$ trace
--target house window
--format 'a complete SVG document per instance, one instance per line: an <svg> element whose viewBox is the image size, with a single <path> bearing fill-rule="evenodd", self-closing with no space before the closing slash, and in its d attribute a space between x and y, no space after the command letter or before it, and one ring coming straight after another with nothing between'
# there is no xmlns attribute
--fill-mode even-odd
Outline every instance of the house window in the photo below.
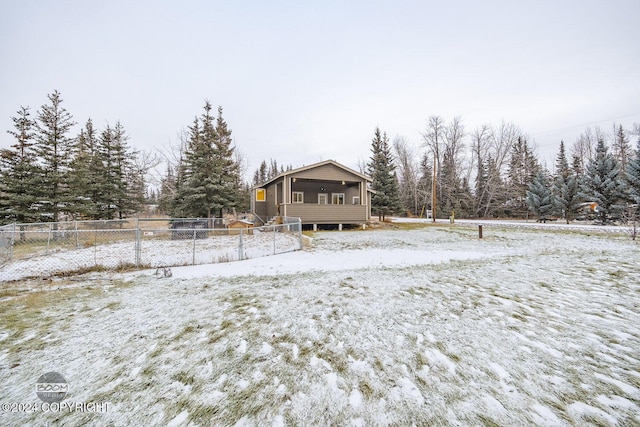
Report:
<svg viewBox="0 0 640 427"><path fill-rule="evenodd" d="M318 196L318 204L324 205L328 204L328 197L326 193L319 193Z"/></svg>
<svg viewBox="0 0 640 427"><path fill-rule="evenodd" d="M353 200L353 205L360 205L360 197L358 196L354 196L352 200Z"/></svg>
<svg viewBox="0 0 640 427"><path fill-rule="evenodd" d="M304 193L302 192L293 192L292 195L292 202L295 203L304 203Z"/></svg>
<svg viewBox="0 0 640 427"><path fill-rule="evenodd" d="M344 205L345 203L345 194L343 193L332 193L332 204L337 205Z"/></svg>
<svg viewBox="0 0 640 427"><path fill-rule="evenodd" d="M255 198L256 196L256 201L261 202L267 201L266 200L266 190L264 189L258 189L257 188Z"/></svg>

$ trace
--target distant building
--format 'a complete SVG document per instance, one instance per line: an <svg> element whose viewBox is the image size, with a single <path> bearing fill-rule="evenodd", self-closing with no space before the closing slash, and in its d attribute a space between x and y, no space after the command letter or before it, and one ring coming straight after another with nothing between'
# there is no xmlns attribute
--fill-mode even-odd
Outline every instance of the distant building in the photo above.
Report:
<svg viewBox="0 0 640 427"><path fill-rule="evenodd" d="M371 217L371 199L372 191L369 187L371 179L332 160L328 160L314 164L284 172L262 184L252 188L251 208L253 213L265 221L273 217L279 216L300 217L303 224L311 224L315 226L322 224L351 224L358 225L366 223Z"/></svg>

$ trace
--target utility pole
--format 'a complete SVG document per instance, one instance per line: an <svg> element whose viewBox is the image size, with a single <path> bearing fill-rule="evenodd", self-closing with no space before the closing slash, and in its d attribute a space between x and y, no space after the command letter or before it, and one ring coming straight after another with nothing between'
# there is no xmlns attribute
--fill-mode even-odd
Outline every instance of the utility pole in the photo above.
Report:
<svg viewBox="0 0 640 427"><path fill-rule="evenodd" d="M437 161L436 152L434 151L433 173L432 186L432 219L435 224L436 220L436 207L437 203L436 192L437 184L436 186L437 174Z"/></svg>

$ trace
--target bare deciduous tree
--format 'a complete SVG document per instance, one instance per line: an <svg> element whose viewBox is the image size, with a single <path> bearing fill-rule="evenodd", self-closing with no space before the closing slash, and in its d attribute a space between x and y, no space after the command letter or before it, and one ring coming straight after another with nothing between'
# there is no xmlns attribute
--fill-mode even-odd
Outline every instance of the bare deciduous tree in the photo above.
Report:
<svg viewBox="0 0 640 427"><path fill-rule="evenodd" d="M408 142L404 136L397 136L393 142L395 154L396 169L398 173L398 178L400 186L400 197L404 208L414 214L419 214L421 208L418 191L419 183L419 159L414 149Z"/></svg>
<svg viewBox="0 0 640 427"><path fill-rule="evenodd" d="M503 173L508 163L508 156L512 146L518 139L524 135L522 131L518 126L511 122L502 121L498 127L491 127L490 148L490 154L494 160L498 169Z"/></svg>
<svg viewBox="0 0 640 427"><path fill-rule="evenodd" d="M445 135L445 121L439 116L429 116L427 123L427 130L422 135L425 145L431 153L435 155L436 163L434 166L439 170L442 162L442 147L444 143Z"/></svg>
<svg viewBox="0 0 640 427"><path fill-rule="evenodd" d="M576 172L582 175L585 171L586 166L595 156L595 148L599 139L606 140L606 134L597 126L593 132L589 127L577 138L572 147L571 154L572 152L572 158L576 160L574 163L574 167L580 167Z"/></svg>
<svg viewBox="0 0 640 427"><path fill-rule="evenodd" d="M613 154L616 158L620 166L621 170L625 170L628 162L632 155L632 149L629 143L629 140L622 125L618 125L614 123L613 126L613 140L611 145L613 150Z"/></svg>

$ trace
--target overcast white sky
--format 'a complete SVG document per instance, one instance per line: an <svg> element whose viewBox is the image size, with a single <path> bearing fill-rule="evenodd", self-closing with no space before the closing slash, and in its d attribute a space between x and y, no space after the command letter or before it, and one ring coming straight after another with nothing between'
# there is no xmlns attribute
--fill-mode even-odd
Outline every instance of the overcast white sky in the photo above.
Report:
<svg viewBox="0 0 640 427"><path fill-rule="evenodd" d="M496 124L511 120L529 134L541 155L554 159L561 137L570 145L587 126L609 129L614 121L629 127L640 119L640 0L514 1L162 1L70 1L0 0L0 131L12 127L11 119L21 105L30 106L34 115L53 90L61 91L65 107L82 126L90 116L99 127L120 121L129 133L131 145L141 149L166 148L178 142L178 133L201 114L205 99L222 106L236 143L249 161L249 177L262 159L274 158L281 164L303 165L332 158L356 169L358 160L368 159L374 129L377 125L392 138L399 134L418 146L429 115L439 115L448 120L459 114L469 132L483 123ZM10 135L0 133L0 148L12 144Z"/></svg>

